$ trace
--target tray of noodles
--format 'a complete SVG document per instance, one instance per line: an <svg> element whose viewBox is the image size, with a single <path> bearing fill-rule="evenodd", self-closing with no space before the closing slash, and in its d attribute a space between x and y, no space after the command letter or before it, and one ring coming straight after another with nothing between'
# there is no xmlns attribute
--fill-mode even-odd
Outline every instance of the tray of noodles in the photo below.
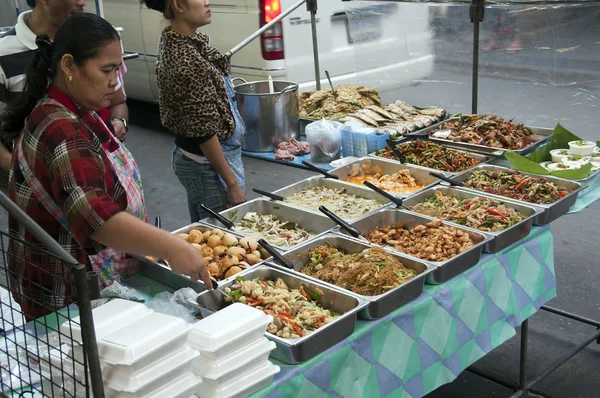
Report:
<svg viewBox="0 0 600 398"><path fill-rule="evenodd" d="M380 247L367 244L337 234L327 234L297 247L283 255L293 265L296 272L331 286L335 286L370 303L359 312L360 318L370 320L380 318L415 299L421 294L426 277L435 267L429 263L406 257L396 253L391 253Z"/></svg>

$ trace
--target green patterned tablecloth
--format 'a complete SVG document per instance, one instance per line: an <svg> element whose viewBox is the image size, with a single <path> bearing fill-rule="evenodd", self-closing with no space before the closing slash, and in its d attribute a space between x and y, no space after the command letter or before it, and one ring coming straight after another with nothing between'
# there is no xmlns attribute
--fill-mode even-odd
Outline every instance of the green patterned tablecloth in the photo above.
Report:
<svg viewBox="0 0 600 398"><path fill-rule="evenodd" d="M515 328L547 302L556 296L556 282L554 270L553 238L548 227L534 228L527 238L495 255L485 255L479 264L443 285L426 285L425 292L414 302L377 321L359 321L352 336L302 365L290 366L274 361L282 370L270 385L255 393L252 397L311 397L420 397L453 380L463 371L490 351L515 335Z"/></svg>

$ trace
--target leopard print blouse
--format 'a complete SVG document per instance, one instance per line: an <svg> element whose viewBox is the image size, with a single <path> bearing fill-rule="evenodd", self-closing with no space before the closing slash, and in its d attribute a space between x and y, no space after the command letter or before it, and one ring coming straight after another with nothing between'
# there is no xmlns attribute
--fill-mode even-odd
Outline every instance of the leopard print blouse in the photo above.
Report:
<svg viewBox="0 0 600 398"><path fill-rule="evenodd" d="M167 27L162 32L159 44L156 71L159 94L160 115L162 124L173 133L185 137L211 137L216 135L221 142L231 137L235 131L235 122L229 104L223 78L228 73L229 67L228 58L209 45L209 37L201 32L192 37L178 33Z"/></svg>

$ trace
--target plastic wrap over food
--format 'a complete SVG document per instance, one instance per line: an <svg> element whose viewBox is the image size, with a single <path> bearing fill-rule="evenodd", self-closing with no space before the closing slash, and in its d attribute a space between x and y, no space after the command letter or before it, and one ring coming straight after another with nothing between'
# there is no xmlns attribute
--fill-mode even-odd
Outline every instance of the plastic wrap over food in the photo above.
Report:
<svg viewBox="0 0 600 398"><path fill-rule="evenodd" d="M18 328L24 324L25 320L19 304L14 301L9 291L1 287L0 288L0 329L4 332L8 332L14 328Z"/></svg>
<svg viewBox="0 0 600 398"><path fill-rule="evenodd" d="M150 302L146 304L149 308L157 312L178 317L189 323L195 323L197 320L193 314L198 311L194 308L183 305L188 302L195 303L198 293L190 288L183 288L174 293L166 292L162 292L154 296L154 297Z"/></svg>
<svg viewBox="0 0 600 398"><path fill-rule="evenodd" d="M542 4L535 1L507 1L485 6L484 19L480 26L477 113L495 114L505 119L531 126L554 128L558 122L577 135L592 140L600 139L597 124L597 112L600 102L600 2ZM348 30L347 45L355 53L352 62L356 64L356 74L351 77L352 83L379 90L383 105L399 100L420 106L439 106L451 113L472 113L474 25L469 18L469 4L438 2L434 3L383 1L353 1L344 3L346 18L343 22Z"/></svg>

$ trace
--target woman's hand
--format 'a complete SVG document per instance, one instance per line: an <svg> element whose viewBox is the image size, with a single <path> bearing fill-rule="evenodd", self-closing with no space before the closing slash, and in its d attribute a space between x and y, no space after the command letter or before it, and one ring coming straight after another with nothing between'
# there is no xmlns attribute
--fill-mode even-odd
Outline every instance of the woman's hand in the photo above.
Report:
<svg viewBox="0 0 600 398"><path fill-rule="evenodd" d="M212 288L212 284L209 273L206 267L205 261L199 251L194 247L178 238L175 238L183 244L173 248L172 251L168 252L165 260L167 260L172 270L177 273L189 276L194 281L201 279L210 291Z"/></svg>
<svg viewBox="0 0 600 398"><path fill-rule="evenodd" d="M243 203L246 202L246 197L239 184L236 183L231 185L227 188L230 205L231 206L235 206Z"/></svg>
<svg viewBox="0 0 600 398"><path fill-rule="evenodd" d="M115 136L121 141L125 141L127 132L125 126L122 121L118 120L119 119L115 119L111 122L115 132Z"/></svg>

